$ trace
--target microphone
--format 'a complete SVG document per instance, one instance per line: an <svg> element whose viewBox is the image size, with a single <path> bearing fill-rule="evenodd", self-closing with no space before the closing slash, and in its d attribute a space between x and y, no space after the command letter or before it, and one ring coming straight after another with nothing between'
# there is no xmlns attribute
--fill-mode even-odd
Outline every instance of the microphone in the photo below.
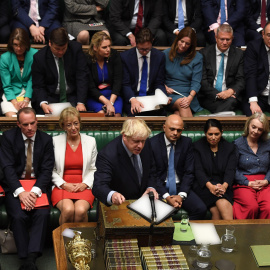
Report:
<svg viewBox="0 0 270 270"><path fill-rule="evenodd" d="M149 194L149 199L151 204L152 214L152 221L153 219L155 223L156 221L156 213L154 199L155 201L154 197L154 193L151 191L147 194Z"/></svg>

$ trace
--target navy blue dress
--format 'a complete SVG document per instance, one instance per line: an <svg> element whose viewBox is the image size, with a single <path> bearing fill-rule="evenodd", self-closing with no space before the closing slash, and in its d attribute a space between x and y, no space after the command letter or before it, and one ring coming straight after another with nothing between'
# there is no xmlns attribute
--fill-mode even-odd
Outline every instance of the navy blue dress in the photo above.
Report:
<svg viewBox="0 0 270 270"><path fill-rule="evenodd" d="M107 84L107 87L103 89L99 89L100 93L104 96L109 100L111 96L112 91L111 87L109 83L108 69L106 61L105 60L103 67L103 69L101 69L97 62L96 65L98 73L99 82L100 84L105 83ZM104 106L104 104L97 100L93 98L88 98L86 106L87 106L87 110L90 111L97 112L102 111L102 106ZM114 104L115 109L115 113L122 113L123 101L121 97L119 96L118 96Z"/></svg>

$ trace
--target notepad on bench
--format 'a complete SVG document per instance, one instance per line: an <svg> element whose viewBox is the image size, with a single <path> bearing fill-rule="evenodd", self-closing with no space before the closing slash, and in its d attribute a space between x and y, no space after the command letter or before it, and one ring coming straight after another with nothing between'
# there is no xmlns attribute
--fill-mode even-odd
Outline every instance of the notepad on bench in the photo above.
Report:
<svg viewBox="0 0 270 270"><path fill-rule="evenodd" d="M48 198L46 193L42 193L42 196L37 198L35 206L35 208L45 208L49 206L49 203ZM32 179L34 180L20 180L20 182L25 191L30 192L36 181L36 179ZM25 206L21 201L21 206L23 210L25 210Z"/></svg>
<svg viewBox="0 0 270 270"><path fill-rule="evenodd" d="M270 245L254 245L250 246L250 247L256 262L259 267L264 266L270 266L270 255L269 257L270 251Z"/></svg>

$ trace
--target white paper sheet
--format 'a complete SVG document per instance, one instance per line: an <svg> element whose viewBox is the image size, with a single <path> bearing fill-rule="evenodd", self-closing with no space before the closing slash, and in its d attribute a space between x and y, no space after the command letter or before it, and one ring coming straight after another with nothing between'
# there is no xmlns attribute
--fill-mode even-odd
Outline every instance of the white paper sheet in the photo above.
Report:
<svg viewBox="0 0 270 270"><path fill-rule="evenodd" d="M59 116L64 109L68 107L72 107L72 106L70 102L65 102L63 103L51 103L48 105L52 108L53 112L49 115L47 116Z"/></svg>
<svg viewBox="0 0 270 270"><path fill-rule="evenodd" d="M155 91L155 95L145 96L137 96L136 99L142 103L143 103L144 107L144 108L141 109L141 112L156 110L160 109L160 106L158 105L165 105L167 104L169 99L160 89L156 89Z"/></svg>
<svg viewBox="0 0 270 270"><path fill-rule="evenodd" d="M190 224L193 234L195 238L196 244L208 244L213 245L220 244L221 242L220 238L213 223L194 223L190 222Z"/></svg>

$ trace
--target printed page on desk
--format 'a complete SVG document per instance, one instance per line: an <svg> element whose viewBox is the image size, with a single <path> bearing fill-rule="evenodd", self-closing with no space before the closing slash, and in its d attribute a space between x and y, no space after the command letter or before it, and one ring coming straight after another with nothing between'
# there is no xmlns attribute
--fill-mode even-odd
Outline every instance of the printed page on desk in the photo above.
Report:
<svg viewBox="0 0 270 270"><path fill-rule="evenodd" d="M264 266L270 266L270 245L252 245L254 246L250 246L252 252L255 260L257 264L259 267Z"/></svg>
<svg viewBox="0 0 270 270"><path fill-rule="evenodd" d="M146 194L141 197L141 198L130 204L127 207L135 212L144 218L151 223L152 211L151 205L150 201L149 196L150 195ZM155 224L159 224L160 223L170 216L176 209L170 205L163 201L159 200L155 200L154 199L157 218Z"/></svg>
<svg viewBox="0 0 270 270"><path fill-rule="evenodd" d="M213 223L194 223L190 222L190 224L193 234L195 238L196 244L208 244L213 245L220 244L221 242L220 238Z"/></svg>

